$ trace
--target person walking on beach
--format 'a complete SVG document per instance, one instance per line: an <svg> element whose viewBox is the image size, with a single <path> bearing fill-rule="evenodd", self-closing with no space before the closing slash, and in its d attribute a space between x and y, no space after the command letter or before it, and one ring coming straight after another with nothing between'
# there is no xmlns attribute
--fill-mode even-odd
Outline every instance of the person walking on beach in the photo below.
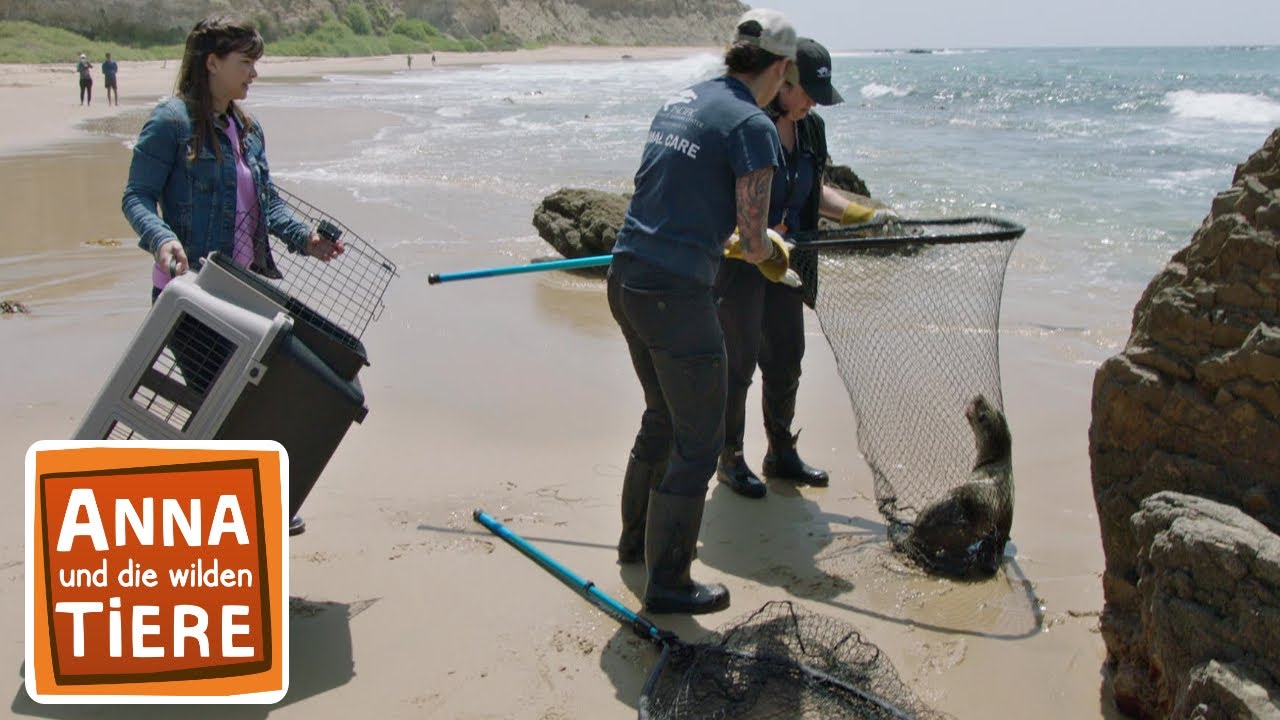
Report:
<svg viewBox="0 0 1280 720"><path fill-rule="evenodd" d="M623 529L618 549L620 563L645 562L647 575L643 606L652 613L708 613L728 607L729 591L721 584L699 584L689 577L709 484L724 436L725 347L711 289L727 243L736 225L743 255L752 263L785 261L785 250L765 235L771 177L784 160L776 129L761 108L774 98L796 54L796 31L777 11L757 9L741 16L735 40L725 55L726 74L680 91L664 103L653 119L635 178L635 190L616 241L607 284L608 304L625 340L645 399L645 410L627 463L622 492Z"/></svg>
<svg viewBox="0 0 1280 720"><path fill-rule="evenodd" d="M93 80L91 72L93 66L87 59L86 53L81 52L76 67L79 79L80 105L91 105Z"/></svg>
<svg viewBox="0 0 1280 720"><path fill-rule="evenodd" d="M827 486L829 474L804 462L796 451L797 436L791 432L805 346L803 309L805 289L768 281L746 262L729 258L721 266L716 285L719 316L726 342L728 385L725 413L725 444L718 463L717 479L739 494L751 498L765 497L768 488L746 463L743 452L747 393L758 363L762 378L762 409L769 446L762 468L767 476L808 485ZM800 241L795 233L816 230L820 215L847 224L897 217L891 210L872 210L845 199L837 190L824 184L824 174L829 158L823 118L809 111L816 105L830 106L844 101L831 83L831 58L826 48L812 39L800 38L797 51L797 82L787 81L766 110L773 119L785 151L786 165L773 175L768 208L768 225L793 241ZM817 278L806 278L812 292Z"/></svg>
<svg viewBox="0 0 1280 720"><path fill-rule="evenodd" d="M106 53L104 62L100 65L104 81L104 88L106 91L109 105L111 105L114 97L114 104L118 107L118 100L117 77L118 66L117 62L112 59L111 53Z"/></svg>
<svg viewBox="0 0 1280 720"><path fill-rule="evenodd" d="M269 232L284 240L291 251L329 261L344 252L343 242L326 240L293 215L278 194L269 176L263 128L236 103L244 99L257 73L255 65L264 52L264 40L251 24L214 16L198 22L187 37L175 95L161 102L152 112L137 138L122 199L122 212L139 237L139 246L152 256L153 302L171 277L201 265L210 252L219 251L239 265L270 278L281 278L266 238ZM290 522L290 534L297 534L306 527L297 516ZM220 178L235 178L233 185Z"/></svg>

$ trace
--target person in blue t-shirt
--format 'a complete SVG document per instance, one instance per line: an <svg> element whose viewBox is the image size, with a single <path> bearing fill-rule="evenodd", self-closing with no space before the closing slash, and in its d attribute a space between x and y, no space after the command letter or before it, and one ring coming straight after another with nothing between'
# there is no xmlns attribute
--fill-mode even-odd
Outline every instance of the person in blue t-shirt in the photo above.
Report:
<svg viewBox="0 0 1280 720"><path fill-rule="evenodd" d="M728 387L725 414L725 443L717 470L717 479L744 497L759 498L766 496L767 487L746 463L743 452L747 395L757 363L762 375L762 409L769 446L762 468L768 477L821 487L829 484L829 474L802 461L796 449L797 434L791 432L805 346L802 304L816 292L816 277L805 277L802 289L766 281L752 266L737 260L725 260L716 283L719 315L725 338L728 363ZM778 129L786 159L785 166L773 175L768 225L793 241L796 233L816 230L821 215L845 225L871 221L885 221L898 217L890 210L868 208L845 198L838 190L824 184L824 173L829 160L824 121L810 110L816 105L831 106L844 100L831 84L831 58L825 47L810 38L799 38L797 54L797 82L786 82L766 109Z"/></svg>
<svg viewBox="0 0 1280 720"><path fill-rule="evenodd" d="M118 107L118 100L117 77L118 66L117 62L112 59L111 53L106 53L104 62L100 64L109 106L114 103Z"/></svg>
<svg viewBox="0 0 1280 720"><path fill-rule="evenodd" d="M635 179L635 190L616 241L608 279L608 302L624 337L645 398L645 408L625 472L622 494L623 529L618 548L620 563L645 562L648 575L643 604L649 612L707 613L727 608L730 596L724 585L696 583L689 577L708 487L724 437L725 348L712 289L728 241L737 226L741 252L749 263L785 263L785 248L766 236L771 179L784 160L776 128L761 108L774 98L796 54L796 33L788 21L777 11L751 10L740 18L735 41L725 54L726 74L680 91L661 105L652 122Z"/></svg>

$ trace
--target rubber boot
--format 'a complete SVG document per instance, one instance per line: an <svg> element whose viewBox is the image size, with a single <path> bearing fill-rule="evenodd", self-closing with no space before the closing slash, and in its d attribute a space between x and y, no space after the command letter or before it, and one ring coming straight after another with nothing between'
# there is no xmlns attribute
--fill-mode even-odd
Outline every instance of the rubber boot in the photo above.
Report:
<svg viewBox="0 0 1280 720"><path fill-rule="evenodd" d="M801 459L796 449L799 433L792 435L786 435L786 440L776 444L771 440L769 449L762 464L763 471L768 477L786 480L800 484L822 487L829 486L829 476L826 471L810 466Z"/></svg>
<svg viewBox="0 0 1280 720"><path fill-rule="evenodd" d="M723 610L730 605L729 589L720 584L700 584L691 579L690 568L695 550L705 503L705 496L687 497L664 494L654 491L650 496L645 541L645 554L648 577L643 606L649 612L658 613L702 614Z"/></svg>
<svg viewBox="0 0 1280 720"><path fill-rule="evenodd" d="M619 564L642 563L645 557L645 529L650 491L655 489L665 473L665 467L654 465L637 459L630 455L625 473L621 499L622 531L617 547Z"/></svg>
<svg viewBox="0 0 1280 720"><path fill-rule="evenodd" d="M727 485L736 493L745 497L754 499L763 498L767 492L767 486L748 466L741 450L727 447L721 452L717 468L717 480Z"/></svg>
<svg viewBox="0 0 1280 720"><path fill-rule="evenodd" d="M716 480L729 486L734 492L745 497L756 499L764 497L767 491L767 487L745 462L742 451L745 432L745 408L750 382L742 383L733 381L731 371L727 389L725 411L725 441L717 465Z"/></svg>
<svg viewBox="0 0 1280 720"><path fill-rule="evenodd" d="M762 464L762 470L766 476L802 484L824 487L829 484L829 477L826 471L807 465L799 456L796 450L799 434L792 435L790 431L795 412L799 376L797 372L788 382L765 380L762 391L762 411L766 435L769 441L769 449Z"/></svg>

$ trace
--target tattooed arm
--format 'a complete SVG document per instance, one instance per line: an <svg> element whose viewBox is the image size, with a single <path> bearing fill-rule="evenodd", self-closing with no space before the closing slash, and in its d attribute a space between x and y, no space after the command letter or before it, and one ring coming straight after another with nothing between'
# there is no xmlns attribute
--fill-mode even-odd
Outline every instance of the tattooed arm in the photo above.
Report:
<svg viewBox="0 0 1280 720"><path fill-rule="evenodd" d="M770 193L774 167L766 167L746 174L738 178L736 188L737 223L744 259L752 263L760 263L770 258L775 251L773 244L766 239L767 220L769 211Z"/></svg>

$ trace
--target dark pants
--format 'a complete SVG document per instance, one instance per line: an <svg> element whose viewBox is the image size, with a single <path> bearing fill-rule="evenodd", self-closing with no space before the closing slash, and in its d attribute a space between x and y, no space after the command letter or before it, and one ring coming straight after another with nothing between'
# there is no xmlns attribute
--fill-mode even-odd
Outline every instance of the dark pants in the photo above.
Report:
<svg viewBox="0 0 1280 720"><path fill-rule="evenodd" d="M645 408L631 454L638 460L659 466L666 462L667 471L657 490L665 494L704 497L724 439L725 348L711 288L662 270L627 255L615 255L608 276L608 303L627 343L634 369L644 392Z"/></svg>
<svg viewBox="0 0 1280 720"><path fill-rule="evenodd" d="M725 417L725 448L734 451L742 451L745 431L745 407L748 392L757 364L762 374L762 407L766 432L772 447L790 447L791 431L805 345L802 295L799 290L768 281L754 265L739 260L727 260L722 263L716 286L718 312L725 339L727 359L727 393Z"/></svg>
<svg viewBox="0 0 1280 720"><path fill-rule="evenodd" d="M93 79L82 78L79 80L80 96L81 105L85 103L86 99L91 103Z"/></svg>

